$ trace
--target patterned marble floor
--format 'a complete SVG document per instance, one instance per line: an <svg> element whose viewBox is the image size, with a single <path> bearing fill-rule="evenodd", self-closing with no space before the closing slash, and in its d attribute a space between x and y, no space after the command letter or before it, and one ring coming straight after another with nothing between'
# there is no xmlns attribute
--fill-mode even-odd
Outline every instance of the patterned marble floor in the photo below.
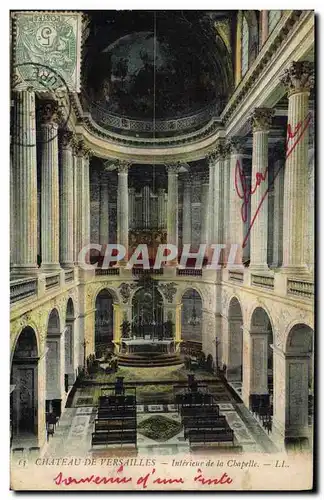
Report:
<svg viewBox="0 0 324 500"><path fill-rule="evenodd" d="M78 456L91 453L91 438L97 407L85 406L84 407L66 408L63 413L54 435L49 442L44 456ZM242 446L243 452L256 452L261 451L274 452L275 448L270 439L258 422L242 403L219 403L220 414L225 416L230 426L234 432L236 445ZM189 451L188 442L184 440L183 429L163 442L154 440L144 435L138 430L137 437L138 453L148 455L172 455ZM137 405L137 418L138 424L155 415L162 416L180 423L180 417L175 405Z"/></svg>

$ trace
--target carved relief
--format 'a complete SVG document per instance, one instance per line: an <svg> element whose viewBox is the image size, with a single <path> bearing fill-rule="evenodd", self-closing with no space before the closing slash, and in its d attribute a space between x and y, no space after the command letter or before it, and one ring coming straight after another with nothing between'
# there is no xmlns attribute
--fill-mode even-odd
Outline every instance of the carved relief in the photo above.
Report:
<svg viewBox="0 0 324 500"><path fill-rule="evenodd" d="M125 304L128 302L132 292L137 286L136 284L122 283L119 287L119 292L122 298L123 303Z"/></svg>
<svg viewBox="0 0 324 500"><path fill-rule="evenodd" d="M171 303L173 302L173 298L176 293L177 289L176 284L172 282L170 283L163 283L159 284L159 288L162 292L168 302Z"/></svg>

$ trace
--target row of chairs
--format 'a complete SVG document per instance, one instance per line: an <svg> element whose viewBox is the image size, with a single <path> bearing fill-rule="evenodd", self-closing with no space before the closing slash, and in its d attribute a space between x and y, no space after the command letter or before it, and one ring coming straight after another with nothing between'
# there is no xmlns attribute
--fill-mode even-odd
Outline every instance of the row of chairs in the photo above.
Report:
<svg viewBox="0 0 324 500"><path fill-rule="evenodd" d="M125 444L133 444L136 446L137 441L136 408L136 397L131 395L126 397L124 394L115 394L113 395L100 396L98 400L98 409L97 416L94 423L94 431L92 434L92 446L98 445Z"/></svg>
<svg viewBox="0 0 324 500"><path fill-rule="evenodd" d="M234 446L234 433L228 424L225 416L219 415L219 406L214 404L213 397L210 393L194 392L190 390L190 384L189 389L187 393L178 395L176 402L180 408L180 413L184 430L184 438L189 440L189 445L196 444L216 443L231 442Z"/></svg>

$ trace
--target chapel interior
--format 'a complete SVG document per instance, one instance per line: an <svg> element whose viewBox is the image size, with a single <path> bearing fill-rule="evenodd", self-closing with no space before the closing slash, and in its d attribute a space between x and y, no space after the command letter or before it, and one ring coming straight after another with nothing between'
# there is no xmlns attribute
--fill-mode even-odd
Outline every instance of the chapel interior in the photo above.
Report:
<svg viewBox="0 0 324 500"><path fill-rule="evenodd" d="M10 203L10 450L16 458L34 453L47 457L88 453L173 454L213 449L213 453L244 452L308 451L312 448L314 401L314 72L314 12L306 10L140 11L83 11L82 15L81 89L58 98L56 93L11 90ZM201 245L239 245L234 267L229 264L223 249L218 268L210 268L207 256L198 267L192 254L185 265L179 264L185 247L194 255ZM149 268L138 263L129 269L126 259L104 266L107 245L122 245L130 257L139 245L148 245ZM177 246L177 256L158 268L153 267L158 249L163 243ZM80 266L79 251L90 243L96 245L87 255L88 268Z"/></svg>

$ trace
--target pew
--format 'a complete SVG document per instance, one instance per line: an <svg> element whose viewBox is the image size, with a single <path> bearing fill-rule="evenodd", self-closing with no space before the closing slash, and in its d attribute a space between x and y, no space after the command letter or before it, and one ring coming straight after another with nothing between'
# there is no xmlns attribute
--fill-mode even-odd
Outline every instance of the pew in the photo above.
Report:
<svg viewBox="0 0 324 500"><path fill-rule="evenodd" d="M202 429L204 430L189 429L187 432L185 429L184 435L185 439L189 439L189 444L194 443L227 442L234 442L234 434L233 430L228 427L227 428L215 429Z"/></svg>
<svg viewBox="0 0 324 500"><path fill-rule="evenodd" d="M185 417L182 421L183 424L186 429L194 428L198 429L203 428L225 428L229 427L225 416L218 416L218 417L211 419L213 418L203 418Z"/></svg>

